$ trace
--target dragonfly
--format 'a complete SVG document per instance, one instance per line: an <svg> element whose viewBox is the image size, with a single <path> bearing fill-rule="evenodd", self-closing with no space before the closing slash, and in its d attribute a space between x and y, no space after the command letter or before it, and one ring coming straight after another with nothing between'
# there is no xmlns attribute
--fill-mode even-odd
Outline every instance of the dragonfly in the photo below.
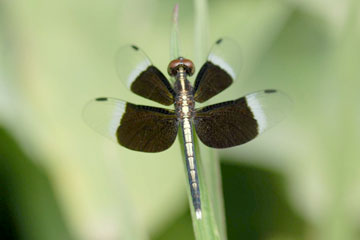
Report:
<svg viewBox="0 0 360 240"><path fill-rule="evenodd" d="M170 62L167 69L170 80L157 68L140 48L134 45L125 46L119 50L116 59L116 67L119 75L123 82L133 93L166 106L174 105L174 109L169 109L135 104L114 98L106 97L99 97L89 102L84 109L83 116L88 125L98 132L124 147L135 151L155 153L168 149L174 142L180 130L183 141L187 172L193 207L197 219L202 219L202 213L197 165L194 142L194 136L195 132L203 144L212 148L222 149L240 145L250 141L280 121L286 114L287 105L290 101L287 95L278 90L270 89L254 92L234 100L209 105L204 107L196 108L196 103L204 103L226 89L237 79L241 65L241 57L240 48L234 40L223 38L216 41L212 47L206 61L198 72L193 85L188 78L194 74L195 68L192 61L183 57L176 58Z"/></svg>

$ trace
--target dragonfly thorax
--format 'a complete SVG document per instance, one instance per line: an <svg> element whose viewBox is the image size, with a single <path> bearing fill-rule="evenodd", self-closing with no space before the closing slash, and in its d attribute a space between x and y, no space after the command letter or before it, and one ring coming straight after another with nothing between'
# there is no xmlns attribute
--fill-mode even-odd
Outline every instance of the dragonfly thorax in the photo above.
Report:
<svg viewBox="0 0 360 240"><path fill-rule="evenodd" d="M194 101L192 92L188 91L180 91L178 95L176 96L175 107L177 116L179 119L190 118L190 119L193 118L194 114L195 105L195 101Z"/></svg>

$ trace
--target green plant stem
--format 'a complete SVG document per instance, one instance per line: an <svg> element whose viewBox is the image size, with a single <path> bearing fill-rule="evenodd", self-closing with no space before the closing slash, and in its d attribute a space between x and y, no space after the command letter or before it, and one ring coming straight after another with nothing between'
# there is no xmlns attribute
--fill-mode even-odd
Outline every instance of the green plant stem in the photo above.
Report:
<svg viewBox="0 0 360 240"><path fill-rule="evenodd" d="M221 182L220 170L218 157L215 150L203 147L201 149L196 134L194 134L194 140L196 161L197 161L200 195L202 207L202 219L197 219L195 213L192 202L190 188L187 186L187 192L189 200L195 236L197 240L222 239L226 239L226 232ZM208 50L208 23L207 16L208 12L207 7L207 2L204 0L194 0L195 8L195 60L198 64L205 61ZM171 54L172 60L180 55L179 50L179 45L178 17L178 4L175 8L174 13L173 24L171 36ZM180 130L178 136L183 156L185 173L187 174L186 161L184 151L184 145L182 133ZM201 157L205 155L205 159Z"/></svg>
<svg viewBox="0 0 360 240"><path fill-rule="evenodd" d="M201 146L196 138L195 145L196 149L198 149L198 155L203 157L199 158L200 172L203 176L202 177L206 191L209 205L209 210L214 218L214 224L218 233L219 239L227 239L226 234L225 216L222 191L221 175L219 159L216 150ZM194 35L195 37L195 59L198 66L205 62L209 49L209 29L208 5L207 0L194 0L195 16L195 31Z"/></svg>
<svg viewBox="0 0 360 240"><path fill-rule="evenodd" d="M198 66L205 62L209 49L209 28L208 11L208 7L207 0L194 0L194 4L195 14L194 18L195 20L194 32L195 54L195 65Z"/></svg>
<svg viewBox="0 0 360 240"><path fill-rule="evenodd" d="M179 37L178 22L179 5L177 4L176 4L173 11L173 22L170 39L170 54L171 60L178 58L180 55Z"/></svg>

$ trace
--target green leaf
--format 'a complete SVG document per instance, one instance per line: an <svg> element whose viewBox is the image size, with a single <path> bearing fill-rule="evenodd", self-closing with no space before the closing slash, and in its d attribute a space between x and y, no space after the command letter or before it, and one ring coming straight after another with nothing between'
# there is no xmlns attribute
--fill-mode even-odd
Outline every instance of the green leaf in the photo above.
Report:
<svg viewBox="0 0 360 240"><path fill-rule="evenodd" d="M37 164L33 162L39 162L39 158L35 160L28 157L9 133L0 125L0 180L2 184L0 194L1 220L3 225L1 235L5 239L13 239L14 237L22 239L34 239L43 240L50 239L59 240L72 238L66 223L47 172Z"/></svg>

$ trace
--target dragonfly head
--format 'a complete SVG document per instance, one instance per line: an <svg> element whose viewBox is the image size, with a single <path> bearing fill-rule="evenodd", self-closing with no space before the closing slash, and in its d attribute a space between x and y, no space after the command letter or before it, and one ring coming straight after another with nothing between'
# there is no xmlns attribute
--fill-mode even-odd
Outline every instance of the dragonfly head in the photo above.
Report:
<svg viewBox="0 0 360 240"><path fill-rule="evenodd" d="M181 67L186 70L187 75L192 76L194 73L195 72L195 68L193 63L191 60L181 57L171 61L168 66L168 72L170 76L176 76L176 75L180 68Z"/></svg>

